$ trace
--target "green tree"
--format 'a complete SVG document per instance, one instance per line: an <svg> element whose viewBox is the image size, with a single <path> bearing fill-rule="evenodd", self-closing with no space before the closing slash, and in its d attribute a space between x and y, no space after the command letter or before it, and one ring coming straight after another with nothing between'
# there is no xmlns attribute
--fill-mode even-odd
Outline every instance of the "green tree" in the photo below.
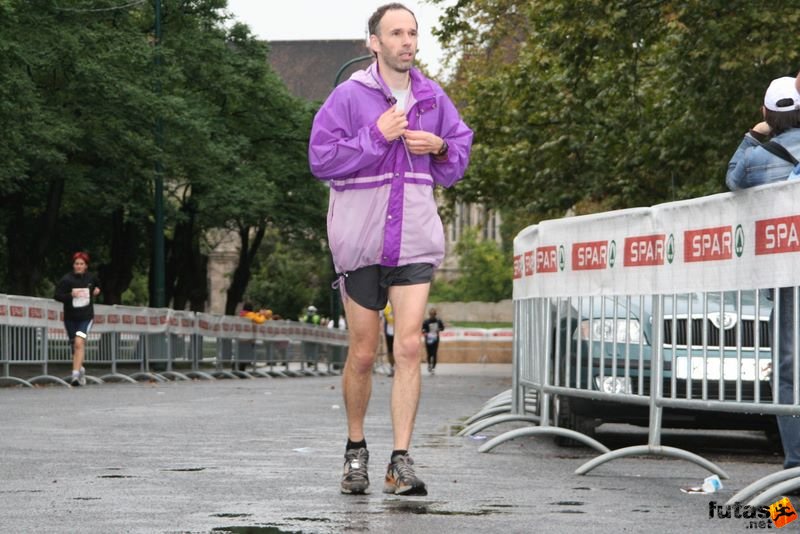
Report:
<svg viewBox="0 0 800 534"><path fill-rule="evenodd" d="M579 213L648 205L723 191L726 164L738 144L742 133L758 120L763 91L773 77L795 73L800 63L793 29L800 20L800 13L791 2L765 6L740 0L641 2L626 0L460 0L447 10L437 34L447 47L461 54L450 90L476 134L470 169L461 186L453 189L450 198L481 202L505 210L506 218L528 224L544 218L560 217L571 207Z"/></svg>
<svg viewBox="0 0 800 534"><path fill-rule="evenodd" d="M455 252L459 255L459 266L460 274L459 278L451 282L438 281L433 283L431 295L431 301L475 301L494 302L512 297L512 281L509 269L510 259L509 254L503 252L498 244L489 240L479 240L477 229L471 228L463 233L455 248Z"/></svg>
<svg viewBox="0 0 800 534"><path fill-rule="evenodd" d="M227 28L226 0L163 0L163 42L156 48L152 3L121 4L112 0L81 0L68 3L45 0L0 0L0 119L6 127L0 149L5 164L0 171L0 216L3 274L0 292L49 295L52 281L69 268L69 254L78 248L90 251L100 272L106 303L122 302L122 295L135 279L139 296L141 272L152 269L154 163L162 164L165 187L166 295L176 308L203 309L207 298L206 266L210 228L233 229L243 242L242 254L228 298L231 312L247 287L251 266L268 227L288 227L286 234L317 242L324 229L324 188L309 176L305 151L312 109L292 97L268 65L266 44L258 42L243 24ZM163 124L163 143L156 145L154 129L157 119Z"/></svg>
<svg viewBox="0 0 800 534"><path fill-rule="evenodd" d="M315 304L323 316L330 307L332 270L328 251L318 240L316 243L306 240L291 243L279 229L273 228L265 234L265 243L258 255L253 275L253 279L247 290L245 299L260 307L267 307L284 318L295 319L307 305Z"/></svg>
<svg viewBox="0 0 800 534"><path fill-rule="evenodd" d="M147 43L139 28L137 13L125 10L102 15L71 8L64 9L49 1L35 0L29 2L9 1L0 5L0 46L4 50L0 72L3 124L9 125L0 154L11 163L0 170L0 223L6 231L5 258L8 266L5 288L13 293L36 294L42 287L43 279L60 275L69 266L69 252L81 248L96 251L111 247L112 213L122 220L126 209L136 197L136 181L142 176L140 156L148 151L149 129L140 119L149 114L146 70L141 69L150 59ZM107 295L114 295L111 276ZM128 234L125 238L130 244L139 242Z"/></svg>

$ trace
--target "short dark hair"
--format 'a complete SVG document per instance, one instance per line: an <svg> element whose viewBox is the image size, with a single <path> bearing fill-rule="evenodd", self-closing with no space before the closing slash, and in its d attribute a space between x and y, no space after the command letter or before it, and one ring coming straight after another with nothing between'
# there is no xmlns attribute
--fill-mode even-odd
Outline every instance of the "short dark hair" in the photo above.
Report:
<svg viewBox="0 0 800 534"><path fill-rule="evenodd" d="M400 3L394 2L379 7L371 16L368 21L368 29L369 35L378 35L379 23L387 11L394 10L406 10L414 17L415 23L418 25L415 14L406 6Z"/></svg>
<svg viewBox="0 0 800 534"><path fill-rule="evenodd" d="M784 132L794 128L800 128L800 110L782 111L774 111L765 108L765 120L770 127L772 136L777 136Z"/></svg>

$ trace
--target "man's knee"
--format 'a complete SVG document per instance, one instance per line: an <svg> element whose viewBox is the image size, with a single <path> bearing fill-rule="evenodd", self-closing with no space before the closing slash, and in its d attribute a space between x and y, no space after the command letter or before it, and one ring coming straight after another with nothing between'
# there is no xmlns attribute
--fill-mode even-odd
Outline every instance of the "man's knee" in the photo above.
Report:
<svg viewBox="0 0 800 534"><path fill-rule="evenodd" d="M351 348L351 349L348 353L348 363L353 370L360 374L371 372L375 359L375 351L360 350Z"/></svg>

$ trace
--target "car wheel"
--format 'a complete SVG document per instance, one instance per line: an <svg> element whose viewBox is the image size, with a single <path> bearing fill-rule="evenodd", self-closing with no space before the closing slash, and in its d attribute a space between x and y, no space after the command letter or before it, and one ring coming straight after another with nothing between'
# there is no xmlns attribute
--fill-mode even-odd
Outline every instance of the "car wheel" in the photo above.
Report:
<svg viewBox="0 0 800 534"><path fill-rule="evenodd" d="M596 437L596 430L599 425L598 419L574 413L571 404L572 399L563 396L558 399L559 408L558 419L558 426L562 428L573 430L592 438ZM556 435L555 442L558 446L565 447L586 447L584 443L568 438Z"/></svg>

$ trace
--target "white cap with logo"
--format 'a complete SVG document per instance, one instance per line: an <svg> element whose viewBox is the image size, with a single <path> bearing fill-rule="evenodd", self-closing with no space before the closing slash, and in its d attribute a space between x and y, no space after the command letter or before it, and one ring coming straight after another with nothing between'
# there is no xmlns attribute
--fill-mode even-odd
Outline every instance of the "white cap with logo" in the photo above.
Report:
<svg viewBox="0 0 800 534"><path fill-rule="evenodd" d="M792 77L783 77L775 79L771 82L764 96L764 106L769 110L779 112L791 111L800 109L800 95L795 85L796 78Z"/></svg>

